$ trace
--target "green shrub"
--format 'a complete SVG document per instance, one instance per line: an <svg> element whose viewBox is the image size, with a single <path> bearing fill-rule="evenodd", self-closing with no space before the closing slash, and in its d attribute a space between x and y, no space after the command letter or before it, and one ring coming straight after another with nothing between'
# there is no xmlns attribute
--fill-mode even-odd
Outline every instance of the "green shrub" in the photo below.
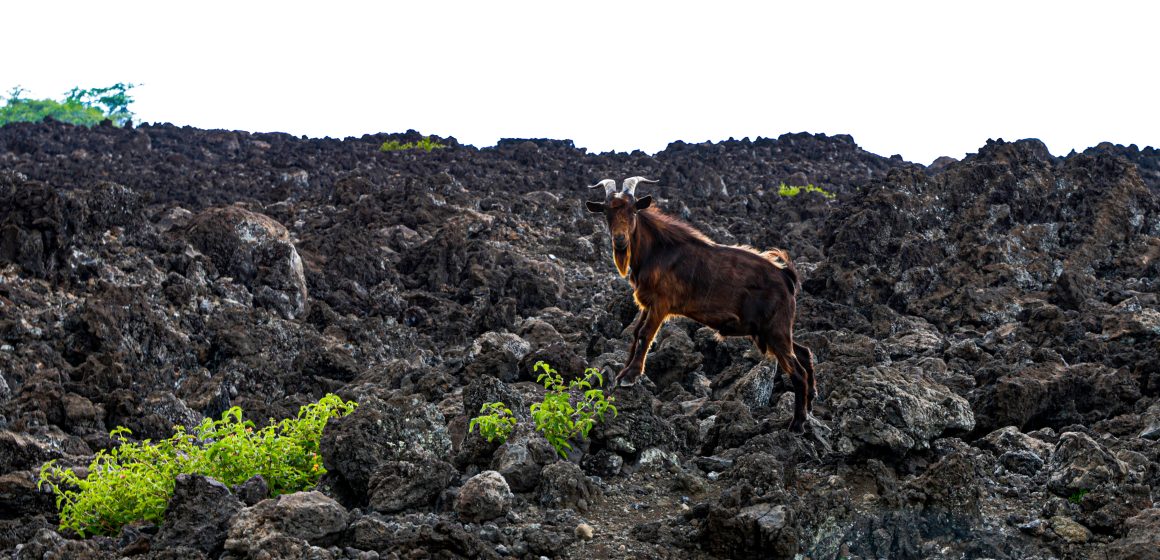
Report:
<svg viewBox="0 0 1160 560"><path fill-rule="evenodd" d="M402 151L406 150L419 149L429 152L435 149L442 149L448 147L428 137L424 137L417 142L412 142L402 143L396 140L390 140L383 143L380 150L384 152Z"/></svg>
<svg viewBox="0 0 1160 560"><path fill-rule="evenodd" d="M561 458L566 458L572 446L568 441L578 437L586 439L597 420L603 422L607 413L611 412L614 417L619 413L613 404L615 397L606 397L601 389L592 387L593 378L599 386L603 386L603 378L596 368L586 368L583 378L572 380L566 385L562 376L545 362L539 361L533 366L533 371L540 371L536 381L542 383L547 391L542 402L531 404L530 410L536 429L542 433ZM478 425L483 436L490 442L495 437L504 442L516 424L516 420L502 402L484 404L481 413L491 409L491 413L474 418L469 424L469 432Z"/></svg>
<svg viewBox="0 0 1160 560"><path fill-rule="evenodd" d="M474 433L475 428L479 426L481 436L485 437L489 443L497 439L502 443L506 441L517 422L510 409L501 402L483 404L480 410L481 416L472 419L469 423L469 433Z"/></svg>
<svg viewBox="0 0 1160 560"><path fill-rule="evenodd" d="M23 90L17 87L10 91L6 105L0 108L0 126L14 122L38 122L47 117L63 122L92 127L107 118L119 126L123 125L134 117L127 107L134 101L128 92L135 84L118 83L106 88L95 88L86 90L75 87L66 93L63 102L49 99L31 99L22 97Z"/></svg>
<svg viewBox="0 0 1160 560"><path fill-rule="evenodd" d="M68 468L60 468L50 461L41 468L39 487L50 486L56 497L56 505L60 512L60 528L73 530L83 537L92 534L116 534L123 525L139 520L160 523L179 474L202 474L229 485L239 484L256 475L263 475L273 496L312 488L325 472L318 449L322 431L329 419L350 414L357 405L329 393L318 402L301 407L297 417L256 429L253 422L242 419L242 410L236 406L223 413L220 420L206 419L190 433L184 426L175 426L176 434L157 443L129 441L130 430L121 426L110 433L121 445L110 451L98 451L84 478Z"/></svg>
<svg viewBox="0 0 1160 560"><path fill-rule="evenodd" d="M808 193L813 192L817 193L828 199L834 199L836 195L820 187L817 187L811 184L803 186L791 186L781 183L778 190L778 194L783 197L795 197L804 192Z"/></svg>
<svg viewBox="0 0 1160 560"><path fill-rule="evenodd" d="M1071 495L1068 499L1071 503L1078 505L1082 504L1084 498L1091 490L1085 488L1079 490Z"/></svg>

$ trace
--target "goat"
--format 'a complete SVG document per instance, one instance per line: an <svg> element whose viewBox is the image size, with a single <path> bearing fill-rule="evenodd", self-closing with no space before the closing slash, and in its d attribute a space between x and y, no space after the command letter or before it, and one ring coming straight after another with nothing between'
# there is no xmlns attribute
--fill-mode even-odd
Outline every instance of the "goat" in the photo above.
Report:
<svg viewBox="0 0 1160 560"><path fill-rule="evenodd" d="M765 356L774 356L780 369L789 375L795 396L794 414L790 430L802 433L807 415L817 395L811 350L793 341L793 326L796 310L796 296L801 287L797 272L787 252L781 249L759 252L751 247L719 245L692 226L652 207L652 196L636 197L635 190L639 183L658 183L643 177L625 179L619 191L614 180L604 179L589 189L605 188L605 202L586 201L588 211L604 214L611 234L614 264L619 274L628 278L634 290L634 299L641 312L634 328L626 366L616 376L613 388L633 385L643 373L647 354L658 330L670 316L684 316L714 329L722 336L748 336Z"/></svg>

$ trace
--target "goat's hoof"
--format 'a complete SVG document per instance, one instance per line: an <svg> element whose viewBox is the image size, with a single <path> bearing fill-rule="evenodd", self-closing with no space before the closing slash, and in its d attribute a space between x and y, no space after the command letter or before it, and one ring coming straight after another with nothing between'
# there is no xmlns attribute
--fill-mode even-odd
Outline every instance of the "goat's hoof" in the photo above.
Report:
<svg viewBox="0 0 1160 560"><path fill-rule="evenodd" d="M800 420L796 419L792 420L788 428L789 432L800 434L804 433L805 418Z"/></svg>

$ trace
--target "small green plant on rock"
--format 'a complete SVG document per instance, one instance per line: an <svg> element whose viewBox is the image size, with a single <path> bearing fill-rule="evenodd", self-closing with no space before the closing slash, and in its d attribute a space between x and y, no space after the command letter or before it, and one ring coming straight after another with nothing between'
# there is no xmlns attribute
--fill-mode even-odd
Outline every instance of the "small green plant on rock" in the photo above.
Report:
<svg viewBox="0 0 1160 560"><path fill-rule="evenodd" d="M424 137L416 142L410 142L404 143L397 140L388 140L382 144L380 150L384 152L403 151L407 150L420 149L430 153L433 150L446 148L447 146L429 138L431 137Z"/></svg>
<svg viewBox="0 0 1160 560"><path fill-rule="evenodd" d="M1085 488L1081 489L1069 496L1068 501L1072 503L1077 505L1081 505L1085 496L1091 491Z"/></svg>
<svg viewBox="0 0 1160 560"><path fill-rule="evenodd" d="M804 192L808 193L813 192L817 193L828 199L834 199L836 195L820 187L810 184L803 186L792 186L781 183L778 190L779 196L786 197L795 197Z"/></svg>
<svg viewBox="0 0 1160 560"><path fill-rule="evenodd" d="M530 411L536 430L540 431L561 457L566 459L572 447L570 440L578 437L585 440L597 421L603 422L609 412L615 417L618 413L614 403L616 397L606 397L599 387L603 385L603 378L596 368L587 368L582 378L574 379L565 384L563 376L542 360L533 366L533 372L540 372L537 379L547 390L542 402L531 404ZM511 411L501 402L484 404L480 413L490 410L491 413L474 418L469 422L469 431L479 426L482 435L492 442L494 436L505 442L517 420L511 416Z"/></svg>
<svg viewBox="0 0 1160 560"><path fill-rule="evenodd" d="M273 496L312 488L326 471L319 453L319 444L324 427L330 419L351 414L357 405L330 393L316 403L301 407L297 417L257 429L252 421L242 420L242 409L234 407L224 412L220 420L206 419L190 433L185 426L175 426L175 435L155 443L148 440L137 442L130 441L131 430L117 427L110 435L121 443L115 449L98 451L84 477L51 461L42 466L38 487L49 486L56 496L56 505L60 512L60 529L73 529L79 536L116 534L125 524L141 520L160 524L179 474L202 474L229 485L239 484L257 475L263 475Z"/></svg>
<svg viewBox="0 0 1160 560"><path fill-rule="evenodd" d="M615 417L617 410L612 403L613 397L606 398L601 389L592 387L590 380L595 379L599 386L603 386L603 378L595 368L586 368L583 378L575 379L565 385L562 376L543 361L538 361L532 371L542 371L537 379L548 391L542 403L533 403L530 408L536 427L553 446L561 457L565 458L572 447L568 440L577 436L586 439L596 420L604 421L605 414L610 411ZM577 399L574 406L572 390L582 391L582 397Z"/></svg>
<svg viewBox="0 0 1160 560"><path fill-rule="evenodd" d="M479 427L481 436L492 442L497 439L502 443L506 441L517 422L510 409L501 402L485 403L480 410L481 415L472 419L469 423L469 433L473 433L476 427Z"/></svg>

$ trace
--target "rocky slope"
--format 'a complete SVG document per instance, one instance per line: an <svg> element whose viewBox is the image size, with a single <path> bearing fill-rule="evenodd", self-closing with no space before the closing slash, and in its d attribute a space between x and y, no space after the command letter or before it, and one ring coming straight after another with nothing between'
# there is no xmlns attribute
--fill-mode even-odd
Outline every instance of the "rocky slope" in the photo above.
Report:
<svg viewBox="0 0 1160 560"><path fill-rule="evenodd" d="M325 140L162 126L80 128L45 122L0 128L0 556L19 558L493 558L497 557L884 558L1160 558L1160 180L1155 149L1105 145L1057 159L1037 141L990 142L970 157L925 168L863 152L849 137L802 134L700 145L675 144L659 154L588 154L565 141L513 140L482 150L457 145L430 152L378 152L385 139L415 140L417 133ZM799 303L798 339L815 351L821 399L804 437L786 432L792 398L783 379L742 340L724 340L684 319L666 324L649 359L649 382L617 394L620 413L563 463L541 436L521 428L501 447L467 433L467 422L483 402L531 403L540 393L530 366L542 358L566 373L623 364L633 308L627 283L615 275L604 225L581 206L596 179L640 174L661 180L651 191L662 209L691 221L719 242L788 247L806 281ZM166 437L171 427L241 405L252 418L284 417L329 391L361 402L358 412L327 427L322 447L329 473L318 491L265 500L262 485L231 490L208 478L183 477L164 526L131 526L115 538L80 539L56 532L52 496L36 490L35 473L45 460L85 466L115 426L127 426L140 438ZM817 184L839 196L778 196L782 183Z"/></svg>

